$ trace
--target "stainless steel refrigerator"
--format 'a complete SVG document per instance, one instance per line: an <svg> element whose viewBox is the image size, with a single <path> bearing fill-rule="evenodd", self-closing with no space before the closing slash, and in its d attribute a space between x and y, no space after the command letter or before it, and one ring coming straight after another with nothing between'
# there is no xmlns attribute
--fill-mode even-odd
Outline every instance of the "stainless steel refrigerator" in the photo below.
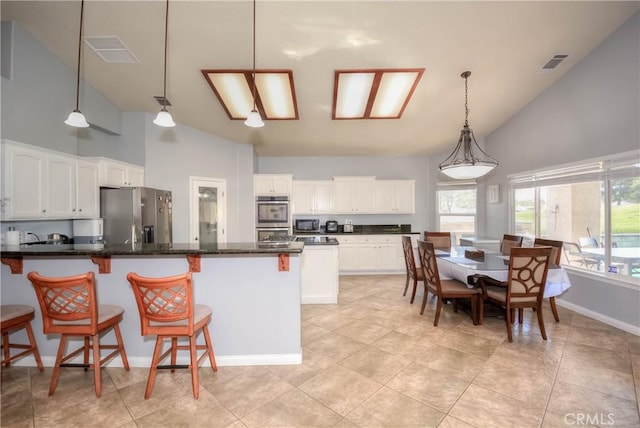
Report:
<svg viewBox="0 0 640 428"><path fill-rule="evenodd" d="M170 191L141 187L104 188L100 188L100 213L104 223L104 239L106 244L154 243L165 244L172 244L172 204Z"/></svg>

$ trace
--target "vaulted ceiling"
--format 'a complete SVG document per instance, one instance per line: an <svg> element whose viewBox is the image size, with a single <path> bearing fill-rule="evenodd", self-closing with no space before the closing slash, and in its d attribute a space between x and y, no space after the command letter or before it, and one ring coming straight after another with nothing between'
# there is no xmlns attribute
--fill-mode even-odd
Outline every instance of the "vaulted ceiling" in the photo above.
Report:
<svg viewBox="0 0 640 428"><path fill-rule="evenodd" d="M167 98L175 121L236 142L254 144L260 156L427 155L451 150L464 122L464 81L459 75L466 70L473 71L469 81L469 122L477 137L488 135L562 76L639 9L639 2L550 1L498 2L469 1L256 1L256 68L261 69L292 69L300 119L292 121L266 121L264 128L247 128L241 120L230 120L202 74L202 69L252 69L252 2L245 0L223 1L170 0ZM142 111L154 114L161 109L154 96L163 94L164 1L108 1L86 0L84 36L118 36L140 62L130 64L106 63L84 45L82 76L123 111ZM401 119L331 120L335 69L426 68L424 73ZM0 4L2 20L17 20L75 73L80 1L4 1ZM540 70L556 53L569 55L554 71L544 72ZM60 106L67 111L74 106Z"/></svg>

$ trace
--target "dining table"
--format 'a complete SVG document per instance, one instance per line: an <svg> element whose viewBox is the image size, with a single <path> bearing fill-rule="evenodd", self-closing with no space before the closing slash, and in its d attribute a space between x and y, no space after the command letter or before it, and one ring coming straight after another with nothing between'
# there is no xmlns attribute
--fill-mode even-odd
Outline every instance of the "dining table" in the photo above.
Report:
<svg viewBox="0 0 640 428"><path fill-rule="evenodd" d="M509 255L498 252L484 251L482 259L468 258L465 254L477 252L477 248L461 246L444 249L436 249L436 257L440 279L455 279L465 283L470 288L474 287L473 281L468 278L478 274L485 275L500 281L507 281L509 269ZM568 275L565 269L558 265L550 264L549 267L543 296L546 298L558 296L565 292L571 285Z"/></svg>

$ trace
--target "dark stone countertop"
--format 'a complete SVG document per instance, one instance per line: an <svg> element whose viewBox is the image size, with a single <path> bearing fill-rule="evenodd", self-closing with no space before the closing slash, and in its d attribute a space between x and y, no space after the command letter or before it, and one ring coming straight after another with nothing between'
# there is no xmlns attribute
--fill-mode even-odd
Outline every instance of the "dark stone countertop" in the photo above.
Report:
<svg viewBox="0 0 640 428"><path fill-rule="evenodd" d="M307 232L300 232L294 231L296 236L315 235L372 235L395 234L405 235L406 234L420 234L420 232L412 232L410 224L377 225L353 225L353 232L344 232L344 225L338 225L338 232L326 232L323 226L319 231Z"/></svg>
<svg viewBox="0 0 640 428"><path fill-rule="evenodd" d="M1 257L42 256L157 256L192 254L211 255L261 254L301 253L305 245L301 242L286 242L266 243L250 242L210 244L185 243L163 244L138 244L134 246L127 244L104 245L101 249L97 244L55 245L38 245L0 246Z"/></svg>

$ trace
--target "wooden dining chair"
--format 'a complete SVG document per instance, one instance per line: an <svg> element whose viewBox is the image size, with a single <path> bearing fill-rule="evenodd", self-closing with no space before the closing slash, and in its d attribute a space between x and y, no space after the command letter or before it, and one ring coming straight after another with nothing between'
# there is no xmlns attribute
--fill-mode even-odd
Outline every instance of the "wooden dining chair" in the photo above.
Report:
<svg viewBox="0 0 640 428"><path fill-rule="evenodd" d="M31 322L35 316L35 310L32 306L15 304L0 305L0 328L2 336L2 343L3 355L1 363L2 367L9 367L12 361L29 354L33 354L37 366L40 371L44 371L36 340L32 329ZM29 344L17 343L11 343L10 338L10 334L23 329L26 331ZM22 349L22 351L12 355L10 349Z"/></svg>
<svg viewBox="0 0 640 428"><path fill-rule="evenodd" d="M521 236L504 234L501 243L500 251L507 256L510 252L511 248L518 247L522 247L523 237Z"/></svg>
<svg viewBox="0 0 640 428"><path fill-rule="evenodd" d="M49 396L53 395L57 386L61 367L81 367L85 369L92 368L94 372L94 384L96 397L101 397L101 368L109 361L120 354L124 368L128 371L129 366L119 326L123 318L124 309L116 305L98 305L96 295L95 277L93 272L78 275L61 277L45 277L36 272L30 272L27 276L34 288L43 317L43 330L45 334L60 334L61 336L49 390ZM65 353L69 337L82 337L84 345L69 353ZM114 331L117 343L113 345L100 344L100 337L110 330ZM66 362L82 353L84 362L80 364ZM102 359L100 351L104 349L114 350ZM93 358L90 364L90 354Z"/></svg>
<svg viewBox="0 0 640 428"><path fill-rule="evenodd" d="M505 319L509 343L512 342L512 326L515 315L515 309L531 307L536 309L539 328L543 339L547 339L544 323L542 306L545 285L552 249L548 247L527 248L513 247L510 252L508 277L504 287L486 286L482 279L479 283L483 290L483 299L505 308Z"/></svg>
<svg viewBox="0 0 640 428"><path fill-rule="evenodd" d="M126 276L132 287L140 315L141 329L142 336L156 335L156 342L144 397L148 399L151 395L158 369L189 369L191 373L193 394L196 400L199 396L198 366L207 355L213 370L217 372L217 366L208 327L212 317L212 309L206 305L194 304L192 276L191 272L174 276L150 278L131 272ZM190 356L190 363L186 365L177 365L177 353L188 349ZM197 345L197 335L201 331L204 337L204 345ZM162 352L163 344L165 339L170 339L170 348ZM189 345L178 345L178 338L188 338ZM159 364L170 355L170 365L163 365ZM198 350L205 350L199 358L197 354Z"/></svg>
<svg viewBox="0 0 640 428"><path fill-rule="evenodd" d="M543 246L551 247L550 263L555 265L559 265L562 253L563 241L552 240L539 238L536 237L534 240L534 247L545 247ZM559 323L559 317L554 296L550 296L549 301L550 305L555 321Z"/></svg>
<svg viewBox="0 0 640 428"><path fill-rule="evenodd" d="M413 286L410 303L413 304L417 289L417 285L418 281L424 281L424 275L422 269L416 267L415 257L411 237L406 235L402 237L402 241L406 270L406 281L403 296L406 296L409 284L412 279L413 283Z"/></svg>
<svg viewBox="0 0 640 428"><path fill-rule="evenodd" d="M436 313L434 320L434 326L438 326L439 319L443 304L443 299L450 299L454 300L454 312L457 312L457 299L470 299L473 323L477 324L479 319L478 314L483 309L482 302L479 298L481 290L477 288L470 288L464 283L460 281L452 279L440 279L434 245L430 242L418 240L418 246L421 263L421 267L423 271L425 285L423 299L420 314L424 313L427 300L427 295L429 290L437 299Z"/></svg>
<svg viewBox="0 0 640 428"><path fill-rule="evenodd" d="M433 244L435 248L440 249L444 248L448 249L452 246L451 237L451 232L434 232L424 231L424 240Z"/></svg>

